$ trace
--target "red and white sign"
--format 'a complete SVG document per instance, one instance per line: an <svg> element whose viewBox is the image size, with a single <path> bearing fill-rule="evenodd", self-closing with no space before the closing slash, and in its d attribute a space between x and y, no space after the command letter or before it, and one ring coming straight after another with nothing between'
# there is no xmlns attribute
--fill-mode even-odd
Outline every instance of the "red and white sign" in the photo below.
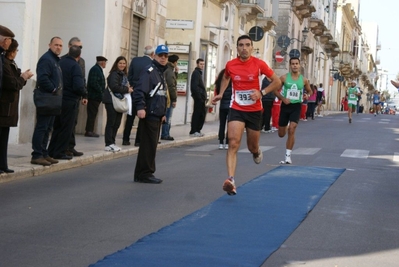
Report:
<svg viewBox="0 0 399 267"><path fill-rule="evenodd" d="M284 58L281 54L281 51L277 51L275 55L275 58L276 62L280 63L283 62Z"/></svg>

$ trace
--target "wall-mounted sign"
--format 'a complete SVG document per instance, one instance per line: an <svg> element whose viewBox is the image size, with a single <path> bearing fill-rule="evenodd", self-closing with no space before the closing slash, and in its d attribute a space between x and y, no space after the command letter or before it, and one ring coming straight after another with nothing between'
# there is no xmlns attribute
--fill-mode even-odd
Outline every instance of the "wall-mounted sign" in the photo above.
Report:
<svg viewBox="0 0 399 267"><path fill-rule="evenodd" d="M194 21L190 20L179 20L167 19L166 22L166 28L183 29L193 29L194 27Z"/></svg>
<svg viewBox="0 0 399 267"><path fill-rule="evenodd" d="M179 69L177 79L177 91L178 95L185 95L187 91L188 72L188 61L186 60L178 60L178 64L177 65Z"/></svg>
<svg viewBox="0 0 399 267"><path fill-rule="evenodd" d="M189 49L190 49L189 45L168 45L169 51L169 53L189 53Z"/></svg>

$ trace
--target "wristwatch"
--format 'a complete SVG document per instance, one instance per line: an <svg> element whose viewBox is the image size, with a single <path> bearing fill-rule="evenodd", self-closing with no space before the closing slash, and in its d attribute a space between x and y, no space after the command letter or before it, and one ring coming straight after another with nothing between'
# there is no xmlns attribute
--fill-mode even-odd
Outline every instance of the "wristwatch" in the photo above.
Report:
<svg viewBox="0 0 399 267"><path fill-rule="evenodd" d="M262 96L266 95L263 93L263 89L260 90Z"/></svg>

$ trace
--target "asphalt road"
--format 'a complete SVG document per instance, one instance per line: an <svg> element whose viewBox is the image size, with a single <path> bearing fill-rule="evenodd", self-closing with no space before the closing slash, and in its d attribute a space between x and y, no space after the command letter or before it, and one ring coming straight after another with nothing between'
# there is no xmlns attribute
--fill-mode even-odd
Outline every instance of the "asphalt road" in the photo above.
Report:
<svg viewBox="0 0 399 267"><path fill-rule="evenodd" d="M164 179L164 183L157 185L132 183L136 156L128 157L46 175L0 184L0 267L87 266L155 231L210 203L225 193L220 188L226 176L225 151L217 149L217 140L160 150L157 156L157 177ZM270 266L398 266L399 252L399 210L397 206L399 199L399 177L398 173L399 159L399 116L386 115L374 117L368 114L355 115L351 125L344 114L319 118L314 121L301 122L298 128L295 148L292 158L294 165L309 166L338 167L347 169L328 191L305 220L277 251L262 266ZM261 146L264 151L263 164L255 165L250 154L245 151L245 137L238 158L236 181L238 186L276 167L283 158L285 150L285 140L273 134L262 134Z"/></svg>

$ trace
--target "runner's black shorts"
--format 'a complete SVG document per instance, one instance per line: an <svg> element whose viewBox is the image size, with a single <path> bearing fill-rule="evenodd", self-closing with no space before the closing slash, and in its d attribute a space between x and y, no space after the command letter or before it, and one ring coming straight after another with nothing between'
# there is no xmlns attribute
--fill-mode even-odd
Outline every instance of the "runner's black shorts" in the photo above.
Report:
<svg viewBox="0 0 399 267"><path fill-rule="evenodd" d="M230 108L228 117L228 121L238 121L243 122L245 123L245 127L256 131L260 131L262 127L262 111L248 112L237 110Z"/></svg>
<svg viewBox="0 0 399 267"><path fill-rule="evenodd" d="M294 122L298 124L300 117L301 107L302 103L298 103L290 104L287 105L281 102L281 106L279 120L279 125L280 127L284 127L288 125L288 122Z"/></svg>

